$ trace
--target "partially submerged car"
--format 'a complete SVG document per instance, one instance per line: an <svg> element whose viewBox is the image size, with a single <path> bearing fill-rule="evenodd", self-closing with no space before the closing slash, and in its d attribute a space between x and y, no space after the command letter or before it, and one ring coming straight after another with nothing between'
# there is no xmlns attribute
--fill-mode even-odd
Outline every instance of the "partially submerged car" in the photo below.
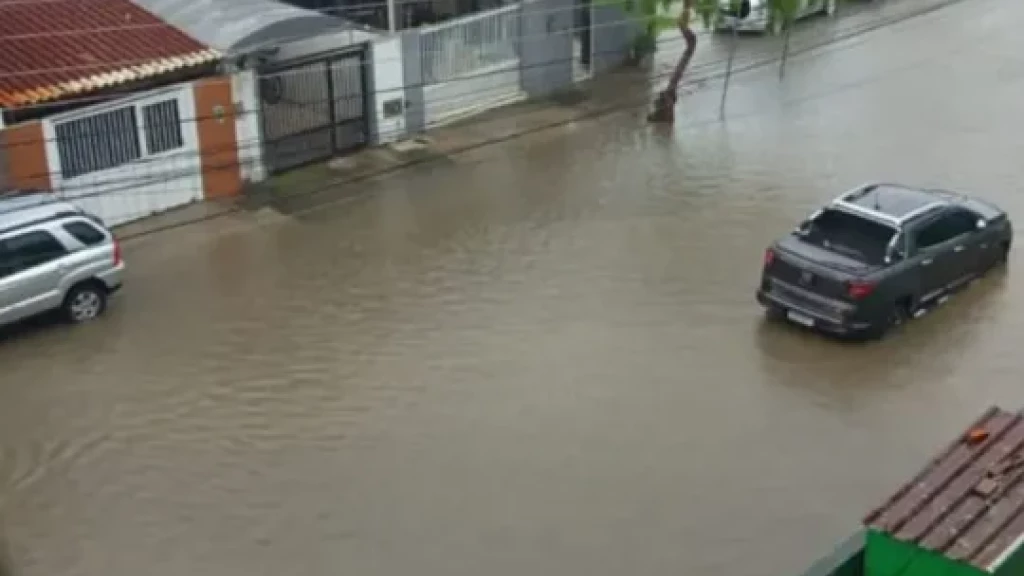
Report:
<svg viewBox="0 0 1024 576"><path fill-rule="evenodd" d="M949 294L1008 259L1014 231L1006 213L990 203L945 191L920 189L897 184L873 183L849 191L814 213L795 230L766 249L757 299L771 315L834 334L877 338L907 320L925 313L930 307L944 302Z"/></svg>
<svg viewBox="0 0 1024 576"><path fill-rule="evenodd" d="M784 17L780 12L774 9L771 0L720 0L718 15L714 22L714 30L729 30L780 33L785 25ZM795 19L799 19L818 14L833 15L837 8L837 0L795 0L798 4Z"/></svg>

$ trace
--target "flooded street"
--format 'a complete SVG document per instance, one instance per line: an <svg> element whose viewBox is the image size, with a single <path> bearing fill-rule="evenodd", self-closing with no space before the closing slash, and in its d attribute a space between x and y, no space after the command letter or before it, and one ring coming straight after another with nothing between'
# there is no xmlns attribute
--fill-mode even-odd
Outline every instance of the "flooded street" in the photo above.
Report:
<svg viewBox="0 0 1024 576"><path fill-rule="evenodd" d="M862 516L985 406L1020 407L1024 290L1018 269L996 274L881 344L844 345L765 321L753 298L765 245L845 188L876 179L957 189L990 198L1024 219L1020 102L1024 102L1024 61L1018 49L1024 5L1014 0L972 0L794 58L781 85L774 65L743 74L732 81L727 122L718 122L718 85L682 98L675 128L647 127L638 108L407 170L372 185L359 199L292 216L282 223L204 241L185 228L127 246L129 281L104 320L77 329L29 328L0 341L0 531L16 576L238 576L266 575L451 576L793 575L854 529Z"/></svg>

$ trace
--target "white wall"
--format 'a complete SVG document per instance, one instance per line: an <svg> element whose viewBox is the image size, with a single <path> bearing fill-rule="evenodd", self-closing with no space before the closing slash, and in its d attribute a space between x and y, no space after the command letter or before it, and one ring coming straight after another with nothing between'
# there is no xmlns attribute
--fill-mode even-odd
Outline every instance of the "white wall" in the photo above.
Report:
<svg viewBox="0 0 1024 576"><path fill-rule="evenodd" d="M375 119L374 125L376 133L372 135L374 144L382 144L398 140L405 135L405 115L403 110L391 118L385 118L384 103L390 100L401 99L404 107L405 96L404 83L404 72L400 37L394 36L375 41L371 46L370 54L372 59L373 80L372 85L375 92L373 96Z"/></svg>
<svg viewBox="0 0 1024 576"><path fill-rule="evenodd" d="M525 98L521 88L520 68L519 61L515 60L490 67L477 69L465 77L442 83L427 85L424 89L424 96L426 116L425 120L428 128L436 126L475 114L508 103Z"/></svg>
<svg viewBox="0 0 1024 576"><path fill-rule="evenodd" d="M262 156L262 131L257 74L255 70L242 70L231 75L232 88L237 112L236 121L236 138L238 143L240 171L243 182L260 182L266 179L267 175Z"/></svg>
<svg viewBox="0 0 1024 576"><path fill-rule="evenodd" d="M46 118L42 123L46 152L53 190L101 218L109 225L122 224L204 198L193 89L190 82ZM139 159L119 166L66 179L62 175L62 168L55 127L66 121L84 118L127 106L136 107L136 122L142 155ZM168 100L177 100L183 146L177 149L158 154L150 154L147 149L143 120L142 106Z"/></svg>

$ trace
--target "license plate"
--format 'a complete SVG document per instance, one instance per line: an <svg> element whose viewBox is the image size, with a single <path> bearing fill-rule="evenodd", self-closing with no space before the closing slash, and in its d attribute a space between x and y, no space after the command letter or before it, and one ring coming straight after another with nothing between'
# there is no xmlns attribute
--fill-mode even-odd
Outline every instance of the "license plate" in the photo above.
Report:
<svg viewBox="0 0 1024 576"><path fill-rule="evenodd" d="M808 316L792 311L788 311L787 316L788 320L801 325L808 327L813 327L815 323L814 319Z"/></svg>

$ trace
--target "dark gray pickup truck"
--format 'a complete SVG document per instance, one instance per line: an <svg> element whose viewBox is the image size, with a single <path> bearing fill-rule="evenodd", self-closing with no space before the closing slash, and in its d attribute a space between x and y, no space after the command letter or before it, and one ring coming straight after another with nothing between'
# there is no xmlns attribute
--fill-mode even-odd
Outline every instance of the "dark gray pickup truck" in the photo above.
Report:
<svg viewBox="0 0 1024 576"><path fill-rule="evenodd" d="M951 192L919 189L895 184L873 183L848 191L811 216L795 230L766 250L757 299L771 315L834 334L878 338L894 327L925 312L929 307L944 302L949 294L1007 259L1012 243L1012 225L1004 211L988 203Z"/></svg>

